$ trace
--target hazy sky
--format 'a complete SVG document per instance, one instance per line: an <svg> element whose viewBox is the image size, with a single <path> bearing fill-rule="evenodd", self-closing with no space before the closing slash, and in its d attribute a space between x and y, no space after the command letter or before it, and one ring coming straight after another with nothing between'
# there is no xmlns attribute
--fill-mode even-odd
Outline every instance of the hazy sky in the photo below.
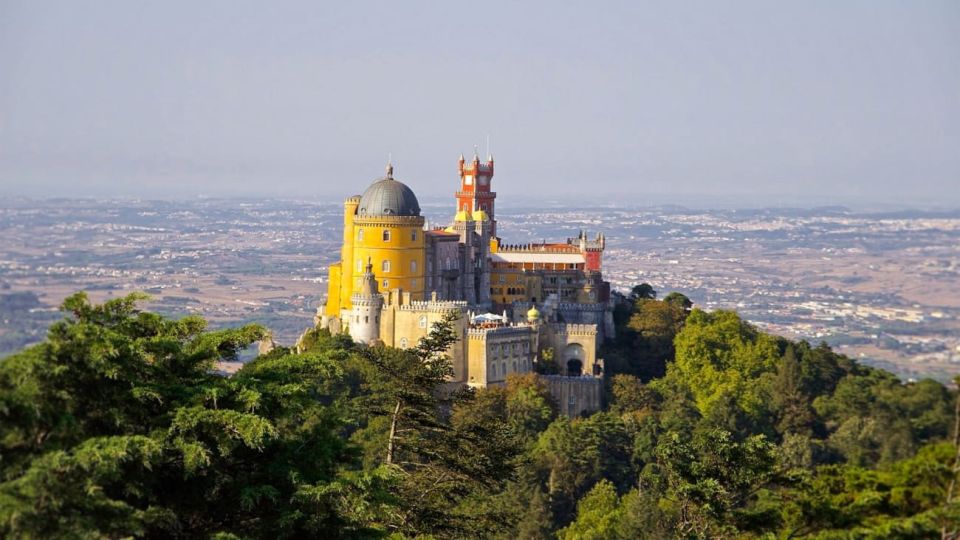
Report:
<svg viewBox="0 0 960 540"><path fill-rule="evenodd" d="M458 154L484 153L488 134L498 166L494 185L501 198L603 196L625 203L726 201L740 196L750 203L879 203L960 206L960 1L639 2L275 2L0 1L0 195L116 195L162 197L245 195L341 200L379 176L391 152L398 176L423 197L449 194L455 187Z"/></svg>

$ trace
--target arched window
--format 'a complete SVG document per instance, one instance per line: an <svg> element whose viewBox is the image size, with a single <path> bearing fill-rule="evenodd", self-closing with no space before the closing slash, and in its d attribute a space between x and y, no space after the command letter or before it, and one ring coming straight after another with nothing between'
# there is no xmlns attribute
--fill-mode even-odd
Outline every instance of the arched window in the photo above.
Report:
<svg viewBox="0 0 960 540"><path fill-rule="evenodd" d="M406 349L408 345L408 341L406 337L400 339L400 348L405 349Z"/></svg>
<svg viewBox="0 0 960 540"><path fill-rule="evenodd" d="M390 272L391 267L390 262L389 260L383 260L382 263L382 271L385 273Z"/></svg>
<svg viewBox="0 0 960 540"><path fill-rule="evenodd" d="M507 366L506 362L503 362L501 368L502 366L502 375L505 377L507 374Z"/></svg>
<svg viewBox="0 0 960 540"><path fill-rule="evenodd" d="M416 241L417 239L417 231L415 230L414 229L411 233L411 239L412 241Z"/></svg>
<svg viewBox="0 0 960 540"><path fill-rule="evenodd" d="M419 319L419 327L422 328L426 328L427 326L427 317L422 315Z"/></svg>
<svg viewBox="0 0 960 540"><path fill-rule="evenodd" d="M391 238L391 231L388 229L384 229L384 230L382 234L382 238L384 242L389 242Z"/></svg>
<svg viewBox="0 0 960 540"><path fill-rule="evenodd" d="M364 231L361 227L357 232L357 240L359 241L363 241L364 237Z"/></svg>
<svg viewBox="0 0 960 540"><path fill-rule="evenodd" d="M496 378L497 374L497 367L495 363L491 363L491 379L494 378Z"/></svg>
<svg viewBox="0 0 960 540"><path fill-rule="evenodd" d="M358 273L363 271L362 265L362 261L361 259L357 259L356 262L356 270Z"/></svg>
<svg viewBox="0 0 960 540"><path fill-rule="evenodd" d="M417 287L417 281L416 279L412 279L411 282L411 289L414 289L414 291Z"/></svg>
<svg viewBox="0 0 960 540"><path fill-rule="evenodd" d="M389 281L386 279L384 279L383 282L383 288L386 290L389 286Z"/></svg>
<svg viewBox="0 0 960 540"><path fill-rule="evenodd" d="M452 268L451 263L451 261L449 257L447 257L445 261L445 264L444 269L448 270Z"/></svg>
<svg viewBox="0 0 960 540"><path fill-rule="evenodd" d="M417 262L415 261L411 261L410 264L410 269L411 273L416 273L417 271Z"/></svg>

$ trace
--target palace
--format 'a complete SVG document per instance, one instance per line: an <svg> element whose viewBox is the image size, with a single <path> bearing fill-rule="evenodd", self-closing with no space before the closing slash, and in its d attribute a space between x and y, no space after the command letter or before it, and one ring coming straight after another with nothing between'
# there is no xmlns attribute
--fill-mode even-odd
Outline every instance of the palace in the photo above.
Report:
<svg viewBox="0 0 960 540"><path fill-rule="evenodd" d="M495 210L496 193L491 190L495 164L491 156L483 163L476 154L470 163L459 157L459 186L453 220L447 227L430 227L422 215L416 195L408 186L393 177L393 165L387 165L386 176L373 182L363 194L345 199L341 259L330 266L326 303L318 311L317 324L334 332L346 332L357 342L405 348L415 346L436 321L453 312L459 315L455 329L460 338L450 352L454 370L452 383L481 387L503 384L509 374L531 372L542 358L555 360L560 374L544 377L564 413L572 416L599 409L603 361L596 356L601 342L614 334L609 283L602 280L602 254L606 244L602 233L590 240L584 232L562 243L504 244L498 234Z"/></svg>

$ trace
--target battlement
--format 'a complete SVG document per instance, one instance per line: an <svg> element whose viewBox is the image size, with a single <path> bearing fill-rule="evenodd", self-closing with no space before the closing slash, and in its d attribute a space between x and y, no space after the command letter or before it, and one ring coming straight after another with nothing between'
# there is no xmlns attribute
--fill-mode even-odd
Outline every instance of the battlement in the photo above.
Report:
<svg viewBox="0 0 960 540"><path fill-rule="evenodd" d="M523 336L528 335L531 331L532 327L528 325L499 325L497 326L467 328L467 339L480 340L486 339L491 334L499 336L505 336L510 335Z"/></svg>
<svg viewBox="0 0 960 540"><path fill-rule="evenodd" d="M569 335L594 336L598 334L597 325L593 324L555 323L550 325L556 334Z"/></svg>
<svg viewBox="0 0 960 540"><path fill-rule="evenodd" d="M351 297L351 302L353 306L378 307L382 306L384 302L384 298L382 294L368 295L363 295L355 292Z"/></svg>
<svg viewBox="0 0 960 540"><path fill-rule="evenodd" d="M554 253L558 254L575 253L579 253L579 249L569 244L549 243L528 243L526 244L502 244L498 246L498 252L505 252L528 253Z"/></svg>
<svg viewBox="0 0 960 540"><path fill-rule="evenodd" d="M414 301L396 306L398 310L405 311L443 312L456 311L464 311L467 307L467 301L459 301L427 300L425 301Z"/></svg>
<svg viewBox="0 0 960 540"><path fill-rule="evenodd" d="M605 311L607 308L606 304L602 303L582 303L560 302L557 307L558 311L579 311L598 312Z"/></svg>

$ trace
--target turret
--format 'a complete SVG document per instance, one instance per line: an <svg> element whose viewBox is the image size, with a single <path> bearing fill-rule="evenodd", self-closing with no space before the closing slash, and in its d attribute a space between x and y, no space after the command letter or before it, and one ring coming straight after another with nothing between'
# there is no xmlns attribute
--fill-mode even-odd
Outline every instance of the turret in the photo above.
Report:
<svg viewBox="0 0 960 540"><path fill-rule="evenodd" d="M475 154L472 160L468 164L461 153L458 163L458 171L460 176L461 184L455 195L457 200L457 212L464 211L468 212L476 208L486 213L490 220L491 237L496 237L495 203L496 193L491 190L494 171L494 162L492 156L488 156L486 162L481 162L479 155Z"/></svg>
<svg viewBox="0 0 960 540"><path fill-rule="evenodd" d="M360 290L352 295L351 300L352 305L350 318L347 322L349 326L349 332L354 341L367 344L371 344L380 339L380 318L382 313L383 299L378 290L378 283L372 268L372 262L368 259L365 272L362 277Z"/></svg>

